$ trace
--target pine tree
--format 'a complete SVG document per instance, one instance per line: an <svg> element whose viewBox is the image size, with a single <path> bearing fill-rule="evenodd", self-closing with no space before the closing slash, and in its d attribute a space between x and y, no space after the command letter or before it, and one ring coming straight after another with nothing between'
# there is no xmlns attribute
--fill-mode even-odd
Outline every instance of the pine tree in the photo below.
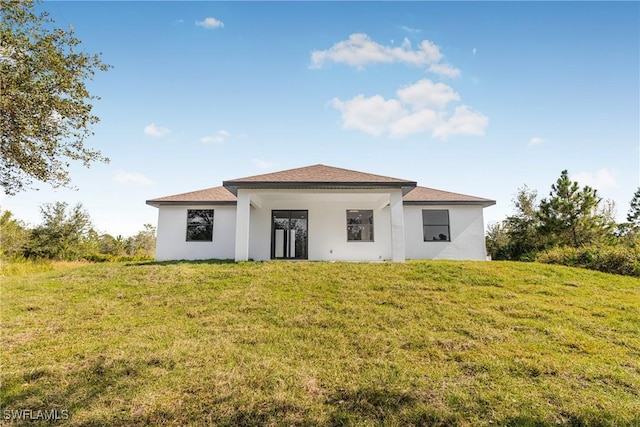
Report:
<svg viewBox="0 0 640 427"><path fill-rule="evenodd" d="M567 245L575 247L594 242L605 231L607 225L605 219L597 212L601 200L596 190L588 186L581 188L578 183L569 179L568 170L564 170L552 188L548 199L541 199L540 208L537 215L540 222L540 230L553 245Z"/></svg>

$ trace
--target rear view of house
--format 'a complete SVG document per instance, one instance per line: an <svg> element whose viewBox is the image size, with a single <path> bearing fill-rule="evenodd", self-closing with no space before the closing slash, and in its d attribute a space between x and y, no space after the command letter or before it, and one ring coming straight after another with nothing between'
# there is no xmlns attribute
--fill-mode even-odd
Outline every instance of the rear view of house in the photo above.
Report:
<svg viewBox="0 0 640 427"><path fill-rule="evenodd" d="M417 186L417 182L321 165L316 165L272 173L224 181L223 186L148 200L147 204L159 208L156 259L161 260L188 259L213 259L258 260L285 259L365 261L419 259L455 259L484 260L486 256L484 232L483 209L496 203L492 200Z"/></svg>

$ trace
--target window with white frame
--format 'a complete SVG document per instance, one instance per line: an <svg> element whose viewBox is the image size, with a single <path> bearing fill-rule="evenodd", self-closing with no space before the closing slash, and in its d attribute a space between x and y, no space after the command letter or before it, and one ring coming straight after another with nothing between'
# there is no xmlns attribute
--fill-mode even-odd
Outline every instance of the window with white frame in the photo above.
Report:
<svg viewBox="0 0 640 427"><path fill-rule="evenodd" d="M211 242L213 235L213 227L214 209L189 209L187 212L187 220L186 241L196 241Z"/></svg>
<svg viewBox="0 0 640 427"><path fill-rule="evenodd" d="M372 242L374 239L373 216L373 210L361 210L351 209L347 211L347 241L353 241Z"/></svg>
<svg viewBox="0 0 640 427"><path fill-rule="evenodd" d="M450 242L450 235L449 210L422 210L423 230L424 242L431 242L436 241L441 242Z"/></svg>

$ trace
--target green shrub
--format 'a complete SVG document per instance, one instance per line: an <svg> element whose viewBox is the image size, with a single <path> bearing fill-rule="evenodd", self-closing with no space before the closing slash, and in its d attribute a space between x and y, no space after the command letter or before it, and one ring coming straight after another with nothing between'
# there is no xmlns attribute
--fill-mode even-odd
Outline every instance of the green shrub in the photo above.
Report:
<svg viewBox="0 0 640 427"><path fill-rule="evenodd" d="M93 253L89 255L84 255L82 258L87 261L94 262L109 262L113 261L114 257L113 255L104 253Z"/></svg>
<svg viewBox="0 0 640 427"><path fill-rule="evenodd" d="M543 263L564 265L568 266L585 268L608 273L640 277L640 249L636 247L618 246L586 246L578 248L568 247L558 247L539 253L536 257L536 261Z"/></svg>
<svg viewBox="0 0 640 427"><path fill-rule="evenodd" d="M93 253L91 254L82 256L82 259L86 261L99 263L106 262L134 262L149 261L153 260L153 257L146 255L116 255L101 253Z"/></svg>

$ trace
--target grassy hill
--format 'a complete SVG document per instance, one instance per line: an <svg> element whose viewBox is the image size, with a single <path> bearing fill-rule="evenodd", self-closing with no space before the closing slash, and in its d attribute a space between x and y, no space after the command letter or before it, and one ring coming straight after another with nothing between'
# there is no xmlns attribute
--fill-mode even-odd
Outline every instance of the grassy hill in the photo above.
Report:
<svg viewBox="0 0 640 427"><path fill-rule="evenodd" d="M430 262L404 263L163 263L69 265L50 271L5 275L1 281L1 417L6 421L15 410L29 409L32 419L54 410L65 425L199 425L208 423L222 425L573 425L640 426L640 283L638 279L576 269L530 263L470 262Z"/></svg>

